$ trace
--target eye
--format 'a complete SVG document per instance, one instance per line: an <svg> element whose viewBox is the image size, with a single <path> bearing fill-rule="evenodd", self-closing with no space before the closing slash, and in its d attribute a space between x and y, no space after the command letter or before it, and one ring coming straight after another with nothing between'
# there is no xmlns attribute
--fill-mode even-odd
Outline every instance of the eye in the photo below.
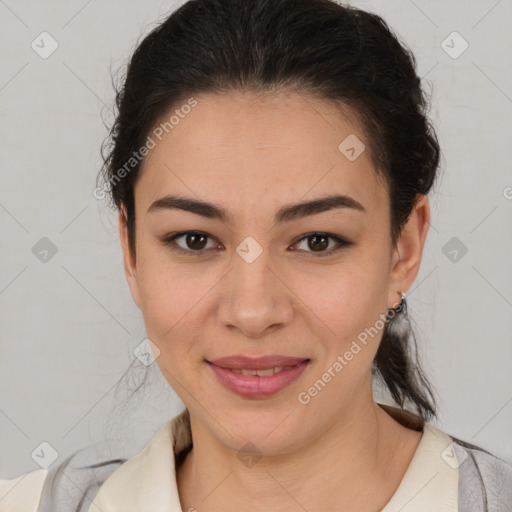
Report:
<svg viewBox="0 0 512 512"><path fill-rule="evenodd" d="M206 233L198 231L186 231L173 234L162 240L164 244L170 247L173 251L191 256L199 256L203 253L207 252L207 240L213 238ZM320 257L328 256L338 251L344 247L352 246L354 243L336 235L330 233L320 232L313 232L302 237L295 245L307 240L311 241L306 246L313 250L309 250L300 249L301 251L313 253L315 256ZM183 239L185 247L178 245L176 240ZM329 240L334 241L336 245L325 250L329 245ZM214 243L212 248L219 247L219 244Z"/></svg>
<svg viewBox="0 0 512 512"><path fill-rule="evenodd" d="M305 251L307 252L311 252L315 254L315 256L322 257L332 254L340 250L341 248L353 245L353 243L338 236L330 233L320 232L314 232L316 233L311 233L301 238L298 243L300 243L305 240L310 240L306 247L312 248L312 251ZM325 250L329 245L329 240L333 240L336 244L335 246Z"/></svg>
<svg viewBox="0 0 512 512"><path fill-rule="evenodd" d="M197 231L188 231L184 232L180 232L165 238L162 242L173 250L179 253L195 256L205 252L204 249L206 245L206 240L211 237L205 233ZM175 241L179 239L184 239L185 248L178 245Z"/></svg>

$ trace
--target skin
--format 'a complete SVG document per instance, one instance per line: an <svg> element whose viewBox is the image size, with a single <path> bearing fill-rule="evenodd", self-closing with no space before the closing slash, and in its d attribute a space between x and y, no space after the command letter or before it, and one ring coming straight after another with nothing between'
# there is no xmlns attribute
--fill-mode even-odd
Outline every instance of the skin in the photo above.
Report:
<svg viewBox="0 0 512 512"><path fill-rule="evenodd" d="M399 291L408 291L418 272L430 218L428 197L421 195L395 247L391 246L388 192L375 173L366 136L354 117L343 116L332 103L291 92L261 96L248 93L197 96L198 105L151 150L135 186L136 252L130 254L124 211L118 217L126 274L134 301L142 311L148 335L160 352L156 360L165 378L190 411L194 447L176 473L182 510L215 511L271 511L380 510L395 493L421 438L421 433L404 427L374 403L370 368L382 336L382 330L305 406L296 397L316 382L361 333L400 301ZM242 353L250 356L280 354L312 359L300 378L279 393L264 399L245 399L224 388L204 360ZM347 208L328 211L280 225L274 225L274 214L280 207L333 194L347 194L364 205L366 213ZM168 193L216 203L234 213L233 222L223 222L180 210L163 209L147 212L151 204ZM185 230L198 230L208 234L200 256L178 254L162 242L166 235ZM320 252L337 245L333 239L323 250L304 236L317 231L333 233L355 243L325 257ZM354 161L349 161L337 147L350 134L355 134L368 148ZM261 245L263 253L249 265L235 250L248 235ZM251 467L243 463L237 453L248 441L257 447L260 457ZM195 245L183 237L175 241L178 246L193 253Z"/></svg>

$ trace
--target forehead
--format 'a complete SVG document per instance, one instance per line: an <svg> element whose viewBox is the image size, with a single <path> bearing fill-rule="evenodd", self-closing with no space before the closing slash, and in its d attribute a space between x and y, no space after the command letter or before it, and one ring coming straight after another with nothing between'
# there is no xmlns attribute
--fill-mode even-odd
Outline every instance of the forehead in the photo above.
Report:
<svg viewBox="0 0 512 512"><path fill-rule="evenodd" d="M263 95L239 93L196 95L196 107L181 110L178 103L160 119L156 126L160 126L159 137L151 136L155 143L145 160L136 187L136 200L147 206L166 194L179 194L208 200L220 204L228 204L231 210L269 206L273 211L283 204L338 193L352 196L369 210L384 207L387 201L386 192L378 179L369 154L369 143L355 116L345 116L333 103L317 99L302 93L275 93ZM168 122L173 115L173 124Z"/></svg>

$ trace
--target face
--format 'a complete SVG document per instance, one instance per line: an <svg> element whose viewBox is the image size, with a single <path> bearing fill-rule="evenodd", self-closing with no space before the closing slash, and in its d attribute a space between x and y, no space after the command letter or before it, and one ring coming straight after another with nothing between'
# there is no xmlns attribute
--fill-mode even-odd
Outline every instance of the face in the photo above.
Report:
<svg viewBox="0 0 512 512"><path fill-rule="evenodd" d="M357 122L341 114L333 104L296 93L258 97L250 93L196 96L197 105L157 142L148 155L135 186L136 256L129 253L126 226L122 213L119 218L126 271L132 294L144 317L148 337L160 351L156 361L163 374L189 410L194 422L215 439L236 451L249 441L263 453L285 453L318 438L334 423L371 404L371 366L380 341L386 311L400 302L399 290L407 291L418 271L429 218L428 201L424 197L411 216L396 247L391 247L388 191L376 174L369 153L369 143ZM272 355L287 356L304 362L292 369L287 367L259 386L253 382L267 377L241 375L230 370L216 370L210 363L234 354L255 358ZM188 208L171 200L175 197L217 205L213 208ZM346 198L308 207L291 207L338 196Z"/></svg>

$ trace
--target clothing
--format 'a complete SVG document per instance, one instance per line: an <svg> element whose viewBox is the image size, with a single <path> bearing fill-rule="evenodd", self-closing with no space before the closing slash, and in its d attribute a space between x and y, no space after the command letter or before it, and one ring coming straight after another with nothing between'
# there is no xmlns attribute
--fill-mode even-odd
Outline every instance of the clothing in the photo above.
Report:
<svg viewBox="0 0 512 512"><path fill-rule="evenodd" d="M58 466L26 473L12 480L0 480L0 512L182 512L177 488L175 466L191 447L190 417L187 409L165 423L139 453L130 459L106 460L98 459L94 467L86 469L75 454ZM512 465L482 449L446 434L430 423L423 423L417 415L382 404L378 405L406 426L424 432L408 468L397 490L382 512L512 512ZM85 499L82 494L88 488Z"/></svg>

